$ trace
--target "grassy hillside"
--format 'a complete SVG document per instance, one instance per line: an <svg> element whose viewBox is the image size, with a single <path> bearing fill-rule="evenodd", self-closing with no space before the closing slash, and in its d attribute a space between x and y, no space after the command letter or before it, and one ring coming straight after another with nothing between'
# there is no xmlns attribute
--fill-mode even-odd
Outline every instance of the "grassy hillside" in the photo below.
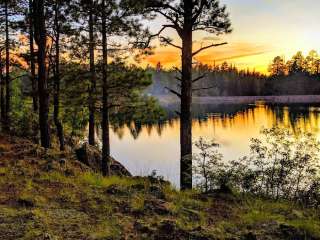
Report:
<svg viewBox="0 0 320 240"><path fill-rule="evenodd" d="M1 136L0 144L0 239L49 239L65 240L73 239L205 239L320 239L320 213L313 209L303 209L291 203L285 202L277 202L234 194L229 195L219 193L203 195L197 192L180 192L174 189L167 183L155 178L121 178L117 177L103 178L75 160L72 152L61 154L54 151L47 152L25 140Z"/></svg>

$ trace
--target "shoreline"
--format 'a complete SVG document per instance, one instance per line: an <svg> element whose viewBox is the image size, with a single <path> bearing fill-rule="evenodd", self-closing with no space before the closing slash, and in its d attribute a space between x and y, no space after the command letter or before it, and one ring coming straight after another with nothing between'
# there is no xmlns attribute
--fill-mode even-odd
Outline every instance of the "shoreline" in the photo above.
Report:
<svg viewBox="0 0 320 240"><path fill-rule="evenodd" d="M216 105L225 104L252 104L260 101L270 103L281 103L279 104L292 103L290 104L299 103L303 104L312 103L320 103L320 95L286 95L284 96L222 96L208 97L210 96L202 97L193 97L193 103L198 104L218 104ZM172 96L153 96L158 99L160 103L165 105L170 104L179 103L179 101L176 97Z"/></svg>

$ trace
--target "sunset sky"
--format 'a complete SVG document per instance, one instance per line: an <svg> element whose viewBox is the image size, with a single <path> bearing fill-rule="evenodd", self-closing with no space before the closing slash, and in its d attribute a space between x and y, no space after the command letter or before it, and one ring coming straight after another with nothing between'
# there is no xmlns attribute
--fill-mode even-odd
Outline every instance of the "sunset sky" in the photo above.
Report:
<svg viewBox="0 0 320 240"><path fill-rule="evenodd" d="M228 41L228 45L208 50L199 55L196 60L212 65L214 61L218 62L227 61L235 64L240 68L249 68L266 73L268 65L276 55L284 56L288 60L294 53L300 50L306 54L313 49L320 52L320 1L314 0L221 0L221 4L226 4L232 23L233 33L218 38L211 34L200 32L195 34L195 39L194 50L201 44L205 45L214 42L221 42ZM155 54L149 57L145 60L145 64L149 64L154 65L160 61L164 67L180 66L179 51L171 47L160 47L156 49ZM149 26L154 33L159 29L165 19L159 18ZM175 43L180 43L174 31L165 31L165 35L175 39Z"/></svg>

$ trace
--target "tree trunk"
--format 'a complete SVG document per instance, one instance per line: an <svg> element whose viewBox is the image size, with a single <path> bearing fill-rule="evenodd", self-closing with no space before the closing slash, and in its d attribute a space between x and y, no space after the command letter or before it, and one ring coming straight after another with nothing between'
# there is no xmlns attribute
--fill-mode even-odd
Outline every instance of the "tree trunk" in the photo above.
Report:
<svg viewBox="0 0 320 240"><path fill-rule="evenodd" d="M110 147L109 124L109 117L108 94L108 90L107 67L108 62L107 64L108 57L107 46L106 19L105 4L105 0L102 0L102 38L103 58L102 71L103 77L102 75L103 81L103 91L102 102L103 106L102 113L102 165L102 172L104 176L109 175L110 175Z"/></svg>
<svg viewBox="0 0 320 240"><path fill-rule="evenodd" d="M192 119L191 115L192 93L192 26L192 0L184 0L184 23L182 41L182 76L181 93L181 97L180 136L181 157L180 162L181 166L180 173L181 189L192 189Z"/></svg>
<svg viewBox="0 0 320 240"><path fill-rule="evenodd" d="M32 0L29 0L29 30L30 58L30 68L31 78L32 88L33 108L34 112L37 112L38 110L38 105L37 86L35 70L35 61L34 42L33 20L33 9Z"/></svg>
<svg viewBox="0 0 320 240"><path fill-rule="evenodd" d="M5 111L5 96L4 94L5 80L3 76L3 67L2 56L2 52L0 49L0 98L1 104L0 108L1 114L1 122L3 125L4 127Z"/></svg>
<svg viewBox="0 0 320 240"><path fill-rule="evenodd" d="M57 136L59 140L60 146L60 150L63 151L65 150L64 135L63 130L63 126L61 122L59 117L60 111L60 36L59 15L59 4L57 1L55 4L55 18L54 22L56 33L55 52L56 50L55 63L55 69L54 74L55 72L54 81L54 121L56 126Z"/></svg>
<svg viewBox="0 0 320 240"><path fill-rule="evenodd" d="M35 30L37 34L36 40L38 47L38 81L39 103L39 123L41 139L41 143L42 147L46 148L50 148L50 137L48 120L49 106L49 99L47 79L46 70L47 72L46 61L46 28L44 12L44 0L35 0L35 4L36 8L34 8L34 20L36 28Z"/></svg>
<svg viewBox="0 0 320 240"><path fill-rule="evenodd" d="M95 145L95 96L96 84L95 61L94 51L95 47L94 38L94 30L93 9L93 3L94 2L90 1L89 22L89 42L90 62L91 82L91 84L89 92L89 135L88 139L90 145Z"/></svg>
<svg viewBox="0 0 320 240"><path fill-rule="evenodd" d="M8 132L10 129L10 114L11 108L10 110L11 103L10 105L11 99L11 90L10 75L9 70L10 72L10 48L9 29L8 10L8 0L6 0L5 3L5 27L6 37L5 41L6 59L6 65L5 63L6 69L6 76L5 80L6 88L6 92L5 97L6 95L5 114L5 128Z"/></svg>

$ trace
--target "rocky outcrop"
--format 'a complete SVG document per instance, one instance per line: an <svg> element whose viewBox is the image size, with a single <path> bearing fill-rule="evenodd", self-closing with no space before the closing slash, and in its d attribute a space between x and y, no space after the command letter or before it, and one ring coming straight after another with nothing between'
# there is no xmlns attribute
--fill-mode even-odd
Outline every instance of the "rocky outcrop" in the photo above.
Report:
<svg viewBox="0 0 320 240"><path fill-rule="evenodd" d="M84 143L83 145L75 150L76 155L78 160L92 169L97 172L101 172L101 161L102 163L101 151L96 147L92 146L87 143ZM130 172L120 163L111 157L110 156L111 166L111 172L113 175L122 176L132 176Z"/></svg>

